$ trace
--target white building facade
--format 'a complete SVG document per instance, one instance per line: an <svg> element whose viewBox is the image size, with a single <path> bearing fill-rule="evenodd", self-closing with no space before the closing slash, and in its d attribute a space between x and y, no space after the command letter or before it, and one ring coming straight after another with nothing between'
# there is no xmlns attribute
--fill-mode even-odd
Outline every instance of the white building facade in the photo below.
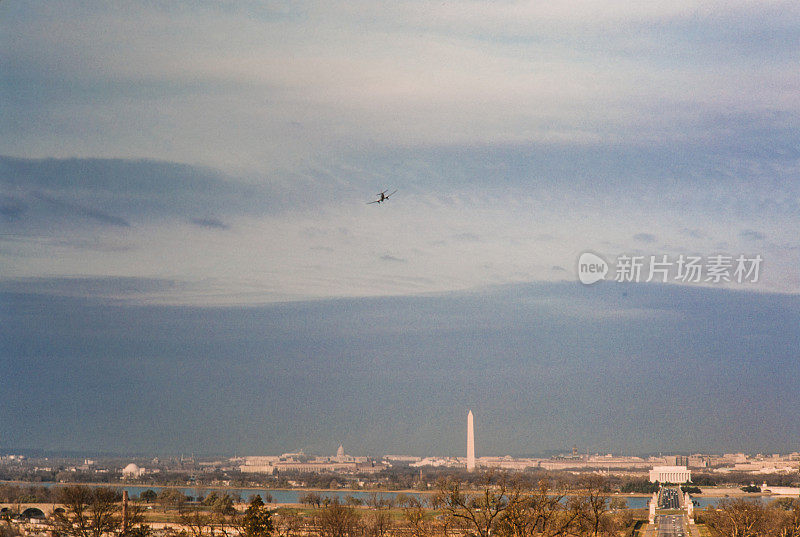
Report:
<svg viewBox="0 0 800 537"><path fill-rule="evenodd" d="M656 466L649 472L650 482L669 483L683 483L691 481L691 471L685 466Z"/></svg>

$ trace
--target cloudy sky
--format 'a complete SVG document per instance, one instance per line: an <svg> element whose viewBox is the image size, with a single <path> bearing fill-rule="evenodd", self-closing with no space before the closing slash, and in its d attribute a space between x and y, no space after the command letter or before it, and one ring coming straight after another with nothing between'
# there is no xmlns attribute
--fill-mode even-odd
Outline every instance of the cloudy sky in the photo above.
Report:
<svg viewBox="0 0 800 537"><path fill-rule="evenodd" d="M479 451L520 454L579 445L588 450L796 450L797 424L784 410L797 406L800 269L800 7L794 2L664 2L651 6L612 1L555 2L87 2L4 1L0 7L0 364L8 380L0 400L0 448L234 452L331 451L343 440L351 452L461 453L466 408L476 412ZM577 259L588 250L613 263L620 256L762 257L758 281L684 283L671 272L668 283L577 283ZM385 204L366 204L386 188L398 192Z"/></svg>

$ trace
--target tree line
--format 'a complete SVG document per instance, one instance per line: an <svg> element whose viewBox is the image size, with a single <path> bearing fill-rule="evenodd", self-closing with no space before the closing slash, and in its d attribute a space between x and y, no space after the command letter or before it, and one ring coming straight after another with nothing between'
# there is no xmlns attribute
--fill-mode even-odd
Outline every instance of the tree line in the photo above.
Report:
<svg viewBox="0 0 800 537"><path fill-rule="evenodd" d="M346 499L342 502L338 497L326 498L315 493L306 494L307 505L312 506L312 512L305 520L304 534L322 537L587 537L615 536L633 527L636 521L630 511L623 509L625 501L611 500L607 494L607 480L594 476L584 478L575 489L557 486L544 478L532 486L525 480L514 479L508 475L485 474L481 485L466 484L456 479L444 479L438 483L436 493L430 496L400 495L392 499L374 493L362 502L370 509L360 509ZM299 533L282 530L287 526L279 511L276 517L277 537L298 537Z"/></svg>
<svg viewBox="0 0 800 537"><path fill-rule="evenodd" d="M130 502L123 511L120 491L106 487L67 486L56 489L54 501L60 505L49 521L52 537L151 537L155 532L146 521L147 499L161 503L164 517L172 523L171 528L157 532L168 537L608 537L632 534L638 523L633 513L607 494L609 481L599 476L589 476L567 488L543 478L533 486L508 474L485 474L480 485L466 484L452 478L441 480L432 495L400 495L388 497L376 492L357 502L319 496L304 509L281 508L270 510L260 496L253 496L245 506L237 505L236 498L226 493L214 491L199 501L192 502L177 489L165 489L153 497L144 493L138 502ZM715 507L695 511L697 522L705 525L712 537L800 537L800 500L780 499L768 504L756 501L724 499ZM0 537L17 537L10 518L6 515L0 521Z"/></svg>
<svg viewBox="0 0 800 537"><path fill-rule="evenodd" d="M701 511L696 511L696 522L705 524L713 537L800 537L800 500L792 498L781 498L767 504L762 502L744 499L726 499L719 502L715 509L708 509Z"/></svg>
<svg viewBox="0 0 800 537"><path fill-rule="evenodd" d="M282 508L270 511L260 496L254 496L243 511L237 508L233 497L228 494L213 492L201 502L190 502L178 490L166 489L154 499L161 502L173 525L169 533L175 537L536 537L593 537L617 535L618 531L633 522L628 511L615 509L605 492L607 484L602 478L586 478L578 490L555 488L546 480L541 480L534 488L505 476L487 474L481 487L467 487L456 479L445 479L438 484L436 493L427 497L403 494L392 499L375 492L362 501L364 506L340 501L338 497L322 499L308 511ZM147 537L154 534L144 517L146 503L131 501L123 512L120 493L112 488L74 485L58 488L56 501L63 506L54 513L51 522L52 537Z"/></svg>

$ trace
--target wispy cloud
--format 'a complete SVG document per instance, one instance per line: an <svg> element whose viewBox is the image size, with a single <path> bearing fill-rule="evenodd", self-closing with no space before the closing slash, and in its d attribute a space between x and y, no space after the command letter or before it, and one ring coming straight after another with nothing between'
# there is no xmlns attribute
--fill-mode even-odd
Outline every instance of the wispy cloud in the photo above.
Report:
<svg viewBox="0 0 800 537"><path fill-rule="evenodd" d="M791 137L779 146L793 148L791 126L797 122L797 80L791 76L800 14L790 2L723 3L725 7L699 9L691 2L674 2L666 9L587 1L567 9L528 3L442 5L436 2L355 2L344 7L314 1L279 10L217 6L171 8L148 4L131 4L122 9L87 8L79 3L1 5L9 45L0 51L8 94L18 96L2 110L19 129L1 138L0 152L37 156L108 155L196 162L232 169L274 170L314 159L323 162L349 148L460 144L545 143L632 145L694 143L768 148L782 130ZM742 144L734 132L749 132L754 143ZM169 122L155 104L169 106ZM177 26L193 29L184 33L166 31ZM90 31L99 26L108 30L100 36Z"/></svg>
<svg viewBox="0 0 800 537"><path fill-rule="evenodd" d="M10 221L18 220L28 207L20 200L13 197L0 196L0 214L5 220Z"/></svg>
<svg viewBox="0 0 800 537"><path fill-rule="evenodd" d="M695 229L684 228L680 230L681 235L685 235L697 239L704 238L704 234L701 230Z"/></svg>
<svg viewBox="0 0 800 537"><path fill-rule="evenodd" d="M763 289L797 290L800 279L791 251L774 246L795 244L800 217L800 185L790 179L800 173L800 84L794 75L800 10L791 2L716 2L700 7L687 0L652 6L587 0L575 6L518 2L488 5L472 0L457 5L423 1L375 2L361 0L342 6L313 0L279 7L262 3L94 6L73 2L0 2L0 24L9 46L1 47L2 81L0 152L21 158L0 157L0 184L5 190L0 216L9 234L29 238L4 249L4 277L33 275L163 277L208 284L207 295L236 302L263 292L262 299L445 291L493 284L563 277L551 267L571 267L582 250L612 256L665 244L707 254L723 248L733 254L762 246L769 261ZM390 184L401 191L379 210L361 211L376 191ZM113 245L107 250L71 248L66 244ZM738 230L752 230L770 239L763 244Z"/></svg>
<svg viewBox="0 0 800 537"><path fill-rule="evenodd" d="M224 230L229 228L229 226L220 220L215 218L205 217L201 218L196 218L192 219L192 223L201 227Z"/></svg>
<svg viewBox="0 0 800 537"><path fill-rule="evenodd" d="M33 277L0 280L0 292L11 293L80 298L97 298L119 300L125 299L136 300L155 295L181 287L185 288L185 284L176 281L150 278L122 277L101 277L91 278L85 277L57 278Z"/></svg>
<svg viewBox="0 0 800 537"><path fill-rule="evenodd" d="M763 233L753 230L744 230L739 233L740 238L750 241L762 241L767 237Z"/></svg>
<svg viewBox="0 0 800 537"><path fill-rule="evenodd" d="M383 261L395 263L402 263L406 262L405 260L388 254L384 254L379 258Z"/></svg>
<svg viewBox="0 0 800 537"><path fill-rule="evenodd" d="M633 236L633 238L635 241L643 243L654 243L656 240L656 236L652 234L648 233L639 233Z"/></svg>
<svg viewBox="0 0 800 537"><path fill-rule="evenodd" d="M477 234L471 233L459 233L452 236L453 239L458 241L473 242L479 242L480 238Z"/></svg>
<svg viewBox="0 0 800 537"><path fill-rule="evenodd" d="M32 196L49 204L56 208L64 211L70 216L85 217L106 225L125 227L131 227L127 220L119 216L113 215L97 209L62 200L41 192L33 192Z"/></svg>
<svg viewBox="0 0 800 537"><path fill-rule="evenodd" d="M589 177L558 178L555 169L577 156L588 159L596 153L542 153L530 157L520 148L484 148L480 158L471 158L466 149L419 152L414 163L404 168L394 161L407 158L405 152L373 162L377 173L399 168L406 175L403 193L378 211L364 204L364 196L373 190L360 171L349 171L348 181L330 183L330 177L341 177L334 167L321 174L309 170L303 183L261 186L212 171L168 163L82 160L14 161L15 183L1 177L27 209L7 225L16 238L0 251L6 267L3 277L54 276L166 277L191 284L191 293L180 287L163 290L160 302L219 303L257 302L303 298L440 292L513 282L563 279L566 274L551 267L572 267L582 251L595 251L611 259L620 254L702 253L752 253L752 236L733 230L769 229L774 244L794 244L785 223L798 220L791 205L762 214L757 209L769 198L759 195L762 182L742 183L735 192L715 191L712 200L691 182L680 183L679 194L690 197L682 213L663 211L665 198L678 193L661 192L660 182L634 187L635 178L621 177L597 193ZM798 274L790 249L764 246L765 270L760 285L766 290L797 290ZM538 167L543 178L523 191L493 191L489 179L523 183L528 172ZM690 251L642 251L642 245L679 243L691 237ZM761 214L759 222L750 222L744 214L736 227L725 222L734 203L746 214ZM772 198L788 197L799 187L788 185L784 192L773 191ZM501 164L510 160L517 162L515 175L503 170ZM423 169L437 180L427 184L419 178ZM308 193L328 190L332 194L306 199ZM461 188L454 188L455 177L469 178ZM124 187L118 192L106 183L124 181ZM175 180L177 187L155 180L159 176ZM233 231L223 235L208 236L208 230ZM631 233L631 229L654 229L656 233ZM500 169L487 178L486 165ZM430 173L438 165L449 171ZM35 185L37 191L25 190L25 184ZM70 178L60 185L53 177ZM619 168L627 166L627 158L620 159ZM306 188L311 180L320 190Z"/></svg>

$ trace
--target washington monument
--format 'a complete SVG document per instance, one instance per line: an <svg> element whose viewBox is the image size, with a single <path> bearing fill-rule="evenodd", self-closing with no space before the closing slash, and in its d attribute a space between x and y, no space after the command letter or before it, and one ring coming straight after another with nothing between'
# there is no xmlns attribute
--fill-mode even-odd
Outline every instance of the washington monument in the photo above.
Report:
<svg viewBox="0 0 800 537"><path fill-rule="evenodd" d="M467 470L471 472L475 470L475 457L474 434L473 412L470 409L468 413L467 434Z"/></svg>

